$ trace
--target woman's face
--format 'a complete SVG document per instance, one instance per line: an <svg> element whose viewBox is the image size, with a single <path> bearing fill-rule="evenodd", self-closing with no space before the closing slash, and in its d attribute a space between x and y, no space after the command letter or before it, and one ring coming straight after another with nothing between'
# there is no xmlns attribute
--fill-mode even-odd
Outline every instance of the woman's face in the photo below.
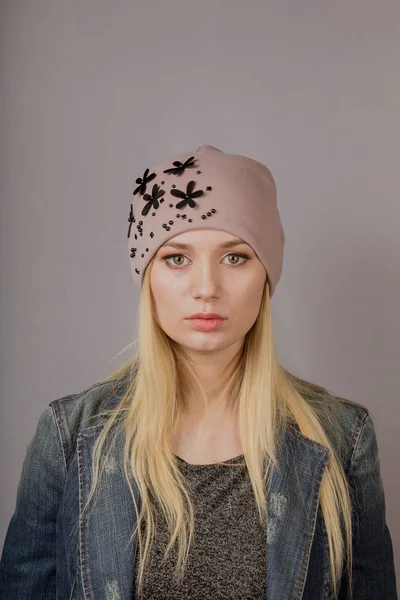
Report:
<svg viewBox="0 0 400 600"><path fill-rule="evenodd" d="M150 280L157 320L160 326L169 337L190 351L211 351L220 350L238 342L242 342L245 335L253 325L258 315L264 286L266 279L266 271L263 264L249 245L244 242L235 245L239 238L225 231L209 229L190 230L171 238L160 247L155 255ZM195 322L187 318L197 312L213 312L225 317L222 325L213 330L205 331L196 328Z"/></svg>

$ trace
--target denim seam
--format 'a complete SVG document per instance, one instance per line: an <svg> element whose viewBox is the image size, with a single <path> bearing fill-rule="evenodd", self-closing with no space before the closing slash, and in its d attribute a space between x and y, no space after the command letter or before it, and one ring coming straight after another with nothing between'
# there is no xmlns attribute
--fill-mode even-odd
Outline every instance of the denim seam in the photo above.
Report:
<svg viewBox="0 0 400 600"><path fill-rule="evenodd" d="M369 416L368 411L366 415L359 414L353 432L351 440L352 444L352 448L351 455L348 467L351 469L352 464L354 457L363 429L366 420Z"/></svg>
<svg viewBox="0 0 400 600"><path fill-rule="evenodd" d="M89 427L80 432L80 435L84 435L85 437L89 437L94 435L98 433L100 430L104 428L105 424L106 423L102 423L102 424ZM115 421L110 428L110 432L120 422L123 417L123 413L120 413L115 419Z"/></svg>
<svg viewBox="0 0 400 600"><path fill-rule="evenodd" d="M288 425L291 430L292 434L302 441L315 448L324 452L325 453L329 453L330 457L330 453L329 448L315 441L310 438L308 438L303 434L297 430L294 426L289 423Z"/></svg>
<svg viewBox="0 0 400 600"><path fill-rule="evenodd" d="M76 591L76 600L79 600L79 570L80 566L79 553L79 542L78 540L76 551L76 577L75 581Z"/></svg>
<svg viewBox="0 0 400 600"><path fill-rule="evenodd" d="M329 459L329 455L325 455L322 460L318 469L314 485L313 494L313 500L311 514L308 531L307 532L306 546L301 566L300 574L297 585L297 589L296 596L295 600L299 600L302 596L304 590L305 574L305 564L310 551L311 545L310 541L309 541L313 524L315 521L315 517L319 502L317 500L318 496L317 489L321 481L324 470L326 464Z"/></svg>
<svg viewBox="0 0 400 600"><path fill-rule="evenodd" d="M55 404L51 404L53 413L57 426L58 433L60 437L63 453L65 472L66 474L68 467L68 463L71 453L70 449L69 442L66 432L66 425L65 420L62 415L58 402L53 403Z"/></svg>
<svg viewBox="0 0 400 600"><path fill-rule="evenodd" d="M326 527L324 519L321 510L321 526L322 534L324 542L324 550L326 562L326 566L324 574L323 585L323 600L328 600L331 598L332 586L330 567L330 561L329 546Z"/></svg>
<svg viewBox="0 0 400 600"><path fill-rule="evenodd" d="M90 584L87 569L86 533L86 510L82 518L80 530L81 530L81 544L83 544L82 566L83 568L82 576L84 589L84 593L87 593L90 600L93 600L92 594L90 588ZM81 500L84 507L86 500L86 487L84 482L85 468L84 449L83 444L84 438L80 437L78 440L78 455L81 460L82 472L79 468L80 475L81 475L79 484Z"/></svg>

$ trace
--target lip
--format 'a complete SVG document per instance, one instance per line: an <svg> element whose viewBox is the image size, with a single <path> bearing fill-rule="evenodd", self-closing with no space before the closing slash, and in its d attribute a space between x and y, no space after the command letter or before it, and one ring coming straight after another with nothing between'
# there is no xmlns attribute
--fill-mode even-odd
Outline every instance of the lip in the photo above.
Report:
<svg viewBox="0 0 400 600"><path fill-rule="evenodd" d="M196 313L186 318L189 319L220 319L224 320L226 318L216 313L205 313L199 312L201 313Z"/></svg>
<svg viewBox="0 0 400 600"><path fill-rule="evenodd" d="M224 325L226 319L221 318L217 319L206 319L202 318L198 319L192 319L189 319L191 326L199 331L208 332L214 331Z"/></svg>

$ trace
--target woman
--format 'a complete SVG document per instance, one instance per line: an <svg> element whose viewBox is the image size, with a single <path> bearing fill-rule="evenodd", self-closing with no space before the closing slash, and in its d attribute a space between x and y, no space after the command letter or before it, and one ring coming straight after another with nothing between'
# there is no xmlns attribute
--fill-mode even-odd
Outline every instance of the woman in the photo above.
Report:
<svg viewBox="0 0 400 600"><path fill-rule="evenodd" d="M25 458L15 510L9 526L1 560L1 598L120 600L136 598L225 598L289 600L397 599L391 537L385 521L385 505L374 426L368 409L290 374L277 361L272 332L270 299L281 276L285 237L277 207L275 182L269 170L259 162L205 145L147 170L137 180L129 215L128 240L133 280L140 286L138 352L110 377L77 394L53 400L41 416Z"/></svg>

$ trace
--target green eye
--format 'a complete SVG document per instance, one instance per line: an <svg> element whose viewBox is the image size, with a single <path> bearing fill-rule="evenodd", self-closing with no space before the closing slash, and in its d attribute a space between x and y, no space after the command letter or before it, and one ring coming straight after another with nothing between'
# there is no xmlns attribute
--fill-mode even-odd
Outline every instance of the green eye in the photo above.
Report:
<svg viewBox="0 0 400 600"><path fill-rule="evenodd" d="M173 255L169 257L166 258L172 258L172 259L176 258L180 258L184 259L185 257L183 255L177 254L178 255Z"/></svg>
<svg viewBox="0 0 400 600"><path fill-rule="evenodd" d="M182 264L182 263L178 265L176 263L172 263L168 262L170 259L174 259L178 257L185 258L187 258L182 254L172 254L162 258L164 259L161 259L166 262L170 267L174 268L178 268L183 265ZM240 263L241 262L232 263L228 263L233 266L244 264L248 260L250 260L248 256L242 253L230 253L224 258L231 256L233 256L245 259L245 260Z"/></svg>

